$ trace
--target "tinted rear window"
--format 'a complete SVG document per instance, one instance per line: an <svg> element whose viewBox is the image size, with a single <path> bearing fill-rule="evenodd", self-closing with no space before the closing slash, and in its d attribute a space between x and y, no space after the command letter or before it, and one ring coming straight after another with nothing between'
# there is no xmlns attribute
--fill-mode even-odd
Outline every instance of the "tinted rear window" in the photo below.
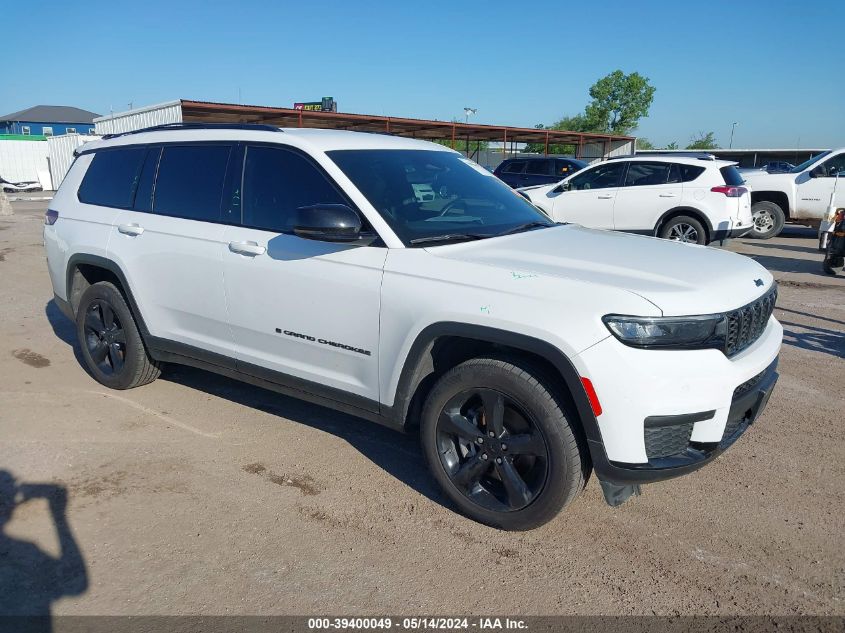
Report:
<svg viewBox="0 0 845 633"><path fill-rule="evenodd" d="M672 183L679 182L691 182L698 178L705 170L705 168L697 165L681 164L673 164L669 176L668 182Z"/></svg>
<svg viewBox="0 0 845 633"><path fill-rule="evenodd" d="M95 154L79 188L78 197L81 202L96 205L123 208L131 207L136 182L147 151L145 147L128 148L101 150Z"/></svg>
<svg viewBox="0 0 845 633"><path fill-rule="evenodd" d="M198 145L196 146L165 146L160 159L154 194L154 210L156 214L166 215L205 221L219 221L222 192L230 151L230 146L212 145Z"/></svg>
<svg viewBox="0 0 845 633"><path fill-rule="evenodd" d="M550 175L553 161L545 159L543 160L532 160L527 162L526 173L537 175Z"/></svg>
<svg viewBox="0 0 845 633"><path fill-rule="evenodd" d="M141 171L134 199L134 210L148 212L152 210L152 197L154 181L159 159L161 152L161 147L153 147L148 150L145 162Z"/></svg>
<svg viewBox="0 0 845 633"><path fill-rule="evenodd" d="M720 168L720 171L724 179L726 185L733 186L738 186L744 184L744 179L738 170L732 165Z"/></svg>
<svg viewBox="0 0 845 633"><path fill-rule="evenodd" d="M663 162L639 162L631 161L629 165L624 184L626 186L652 186L666 184L668 179L670 164Z"/></svg>

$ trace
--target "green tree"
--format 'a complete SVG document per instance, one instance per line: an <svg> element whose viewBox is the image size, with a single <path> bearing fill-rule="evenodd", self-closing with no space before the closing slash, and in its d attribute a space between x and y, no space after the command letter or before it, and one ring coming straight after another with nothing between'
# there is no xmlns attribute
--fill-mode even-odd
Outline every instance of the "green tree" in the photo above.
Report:
<svg viewBox="0 0 845 633"><path fill-rule="evenodd" d="M687 145L686 149L693 150L705 150L718 148L718 145L714 133L712 132L699 132L697 136L691 137L689 146Z"/></svg>
<svg viewBox="0 0 845 633"><path fill-rule="evenodd" d="M671 150L675 150L679 149L679 146L677 142L673 141L667 145L665 149Z"/></svg>
<svg viewBox="0 0 845 633"><path fill-rule="evenodd" d="M636 128L640 119L647 116L654 97L655 87L651 86L648 79L636 72L626 75L620 70L615 70L595 83L590 89L591 103L587 105L584 115L588 129L583 131L592 131L619 134L628 134Z"/></svg>
<svg viewBox="0 0 845 633"><path fill-rule="evenodd" d="M638 137L636 140L636 150L651 150L655 149L654 144L650 142L647 138L643 137Z"/></svg>

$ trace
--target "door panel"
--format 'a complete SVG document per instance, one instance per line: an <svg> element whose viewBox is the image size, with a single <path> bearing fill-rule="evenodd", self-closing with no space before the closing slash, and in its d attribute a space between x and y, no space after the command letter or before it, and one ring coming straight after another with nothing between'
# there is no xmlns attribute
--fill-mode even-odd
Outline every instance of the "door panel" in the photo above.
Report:
<svg viewBox="0 0 845 633"><path fill-rule="evenodd" d="M292 234L298 208L318 204L352 204L317 164L301 152L279 146L248 145L245 149L241 183L232 185L232 217L237 216L240 225L226 228L223 261L224 290L240 369L254 373L253 365L315 382L378 401L378 358L380 291L387 248L307 240Z"/></svg>
<svg viewBox="0 0 845 633"><path fill-rule="evenodd" d="M223 225L133 211L122 211L116 220L109 246L110 253L128 275L134 297L142 312L146 324L152 335L227 355L233 352L222 282ZM135 234L138 228L143 233Z"/></svg>
<svg viewBox="0 0 845 633"><path fill-rule="evenodd" d="M619 190L614 208L614 228L618 230L635 231L653 231L658 220L665 211L681 204L683 192L680 178L675 178L676 182L669 182L671 163L662 162L631 161L628 166L623 186Z"/></svg>
<svg viewBox="0 0 845 633"><path fill-rule="evenodd" d="M233 147L226 144L193 144L150 147L138 178L132 209L122 211L115 220L108 250L127 274L137 304L152 335L228 356L233 354L233 343L229 326L222 280L223 225L219 223L222 188Z"/></svg>
<svg viewBox="0 0 845 633"><path fill-rule="evenodd" d="M224 239L227 243L223 267L224 282L230 321L238 360L378 400L378 357L380 289L387 249L334 244L303 239L293 235L239 227L228 227ZM265 252L253 255L234 252L228 248L228 243L251 244L266 248Z"/></svg>
<svg viewBox="0 0 845 633"><path fill-rule="evenodd" d="M552 205L553 211L552 216L555 221L570 222L593 228L614 229L613 216L614 203L625 171L625 163L606 162L578 173L566 180L564 185L568 190L551 194L554 198Z"/></svg>

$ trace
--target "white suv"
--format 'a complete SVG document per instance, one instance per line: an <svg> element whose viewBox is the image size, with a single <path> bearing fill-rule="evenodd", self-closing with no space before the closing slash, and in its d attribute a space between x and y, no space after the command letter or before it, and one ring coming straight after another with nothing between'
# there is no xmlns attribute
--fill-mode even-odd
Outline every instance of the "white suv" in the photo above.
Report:
<svg viewBox="0 0 845 633"><path fill-rule="evenodd" d="M733 163L705 158L674 156L668 157L650 156L646 158L629 157L602 162L579 172L556 184L523 188L519 190L555 221L576 223L593 228L612 229L660 237L677 241L705 244L744 235L753 228L749 191Z"/></svg>
<svg viewBox="0 0 845 633"><path fill-rule="evenodd" d="M524 529L543 524L576 497L595 470L609 503L617 505L639 490L639 484L682 475L703 466L732 444L758 416L773 389L783 330L772 314L777 292L771 275L751 259L729 252L554 223L489 172L438 144L388 136L339 131L181 124L86 143L48 209L43 236L56 303L76 324L84 366L99 383L122 390L154 381L165 361L197 366L405 430L418 430L433 476L458 508L477 521L508 529Z"/></svg>

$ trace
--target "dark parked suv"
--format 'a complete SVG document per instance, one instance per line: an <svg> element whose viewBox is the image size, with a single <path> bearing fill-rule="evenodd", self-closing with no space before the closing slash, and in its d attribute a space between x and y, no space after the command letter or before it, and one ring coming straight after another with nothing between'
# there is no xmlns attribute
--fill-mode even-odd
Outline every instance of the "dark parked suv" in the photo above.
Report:
<svg viewBox="0 0 845 633"><path fill-rule="evenodd" d="M532 157L508 159L504 161L494 170L494 174L510 186L514 188L556 183L588 166L588 163L577 159L568 158L544 157Z"/></svg>

